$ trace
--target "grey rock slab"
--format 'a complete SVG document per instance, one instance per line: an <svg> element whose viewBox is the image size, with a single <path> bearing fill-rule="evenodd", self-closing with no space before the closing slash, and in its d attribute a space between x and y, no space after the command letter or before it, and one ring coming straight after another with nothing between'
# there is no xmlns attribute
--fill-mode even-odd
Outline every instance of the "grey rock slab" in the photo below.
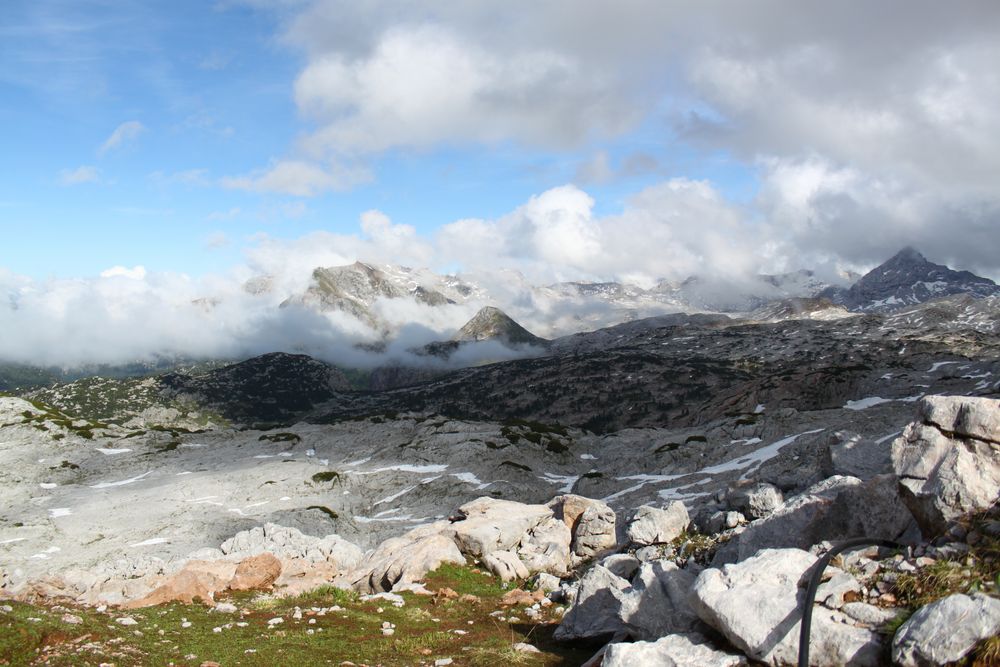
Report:
<svg viewBox="0 0 1000 667"><path fill-rule="evenodd" d="M679 501L675 501L662 509L646 505L637 508L628 525L626 533L630 541L638 545L648 545L668 543L680 535L691 522L685 505Z"/></svg>
<svg viewBox="0 0 1000 667"><path fill-rule="evenodd" d="M992 430L1000 407L1000 400L933 396L923 398L918 408L922 421L910 423L892 445L892 456L895 473L899 476L900 494L926 534L933 535L942 532L952 520L971 511L990 506L1000 493L1000 432Z"/></svg>
<svg viewBox="0 0 1000 667"><path fill-rule="evenodd" d="M695 634L672 634L653 641L639 641L632 643L617 643L609 645L604 655L602 667L735 667L748 664L746 658L741 655L714 649L703 636Z"/></svg>
<svg viewBox="0 0 1000 667"><path fill-rule="evenodd" d="M619 616L629 633L642 640L656 639L668 634L690 632L703 627L701 620L691 607L688 598L697 573L693 571L679 568L670 561L664 560L643 564L631 582L632 588L622 600Z"/></svg>
<svg viewBox="0 0 1000 667"><path fill-rule="evenodd" d="M580 582L579 589L574 602L555 631L555 638L561 640L597 638L610 636L625 629L620 617L622 602L630 588L629 581L615 575L601 565L596 565L586 572Z"/></svg>
<svg viewBox="0 0 1000 667"><path fill-rule="evenodd" d="M444 563L465 564L465 558L449 534L447 522L437 522L414 529L402 536L384 541L372 552L366 555L356 569L337 578L335 583L365 593L377 593L391 590L397 585L403 585L417 582L430 572Z"/></svg>
<svg viewBox="0 0 1000 667"><path fill-rule="evenodd" d="M508 582L518 579L526 579L530 574L528 569L516 554L510 551L495 551L486 555L482 560L483 566L489 571L498 577L504 582Z"/></svg>
<svg viewBox="0 0 1000 667"><path fill-rule="evenodd" d="M696 579L692 590L691 604L702 620L726 636L734 645L753 659L773 665L793 664L797 661L799 632L804 598L804 581L817 559L807 552L797 549L767 549L739 563L705 570ZM811 632L812 664L820 666L850 665L876 665L880 663L880 639L877 634L854 626L843 614L815 606Z"/></svg>
<svg viewBox="0 0 1000 667"><path fill-rule="evenodd" d="M982 397L930 395L923 398L918 405L918 414L922 422L938 426L943 431L962 437L978 439L1000 444L1000 400Z"/></svg>
<svg viewBox="0 0 1000 667"><path fill-rule="evenodd" d="M464 554L476 557L480 557L497 550L509 550L519 544L528 532L546 520L554 518L552 510L543 505L529 505L511 501L483 497L461 506L459 510L465 518L452 524L452 528L455 539Z"/></svg>
<svg viewBox="0 0 1000 667"><path fill-rule="evenodd" d="M749 519L759 519L767 516L774 512L785 501L782 492L774 484L764 483L744 483L733 488L727 495L726 501L731 508L740 512Z"/></svg>
<svg viewBox="0 0 1000 667"><path fill-rule="evenodd" d="M856 433L844 431L837 431L831 435L822 460L822 471L826 476L841 475L851 476L866 480L875 476L892 472L891 441L880 441L866 438Z"/></svg>
<svg viewBox="0 0 1000 667"><path fill-rule="evenodd" d="M743 560L766 548L785 548L790 547L805 549L813 544L828 538L829 528L826 517L837 496L846 489L861 485L861 481L856 478L839 476L826 479L812 486L801 494L790 498L772 514L749 524L744 531L721 547L713 560L715 565Z"/></svg>
<svg viewBox="0 0 1000 667"><path fill-rule="evenodd" d="M568 573L570 565L570 551L571 535L570 530L563 521L549 516L527 531L521 540L517 552L520 558L530 572L546 572L560 576Z"/></svg>
<svg viewBox="0 0 1000 667"><path fill-rule="evenodd" d="M954 594L924 606L912 615L897 631L892 643L892 657L894 662L905 667L924 667L958 661L970 652L978 641L1000 634L1000 600L978 593L971 596Z"/></svg>

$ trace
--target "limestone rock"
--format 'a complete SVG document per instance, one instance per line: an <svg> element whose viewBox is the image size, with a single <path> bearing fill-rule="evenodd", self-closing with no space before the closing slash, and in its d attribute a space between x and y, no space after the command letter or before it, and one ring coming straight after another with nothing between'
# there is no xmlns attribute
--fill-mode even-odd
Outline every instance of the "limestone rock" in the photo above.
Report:
<svg viewBox="0 0 1000 667"><path fill-rule="evenodd" d="M444 563L465 563L465 559L458 547L447 533L449 526L448 522L441 521L416 528L402 536L384 541L352 571L338 578L337 583L365 593L375 593L392 590L395 585L413 583Z"/></svg>
<svg viewBox="0 0 1000 667"><path fill-rule="evenodd" d="M521 540L518 551L521 560L530 572L546 572L556 575L564 575L569 571L570 561L570 549L571 537L570 530L563 521L550 517L542 521L537 525L529 530Z"/></svg>
<svg viewBox="0 0 1000 667"><path fill-rule="evenodd" d="M918 405L920 421L940 427L942 431L951 433L958 437L976 439L1000 444L1000 400L980 397L932 395L924 397Z"/></svg>
<svg viewBox="0 0 1000 667"><path fill-rule="evenodd" d="M483 564L486 569L496 575L504 582L509 582L515 579L524 579L531 575L529 571L515 553L508 551L495 551L483 557Z"/></svg>
<svg viewBox="0 0 1000 667"><path fill-rule="evenodd" d="M622 578L630 581L639 569L643 562L631 554L611 554L600 561L601 565L606 568L614 574Z"/></svg>
<svg viewBox="0 0 1000 667"><path fill-rule="evenodd" d="M731 508L740 512L749 519L759 519L767 516L774 512L784 501L782 492L774 485L767 483L750 483L734 487L727 495L727 503Z"/></svg>
<svg viewBox="0 0 1000 667"><path fill-rule="evenodd" d="M892 657L894 662L905 667L922 667L958 661L968 654L978 641L1000 634L1000 600L978 593L971 596L954 594L924 606L912 615L897 631L892 644Z"/></svg>
<svg viewBox="0 0 1000 667"><path fill-rule="evenodd" d="M598 565L590 569L583 577L574 603L555 632L555 638L561 640L607 637L624 629L624 625L620 617L622 602L630 588L629 582L615 575L602 566Z"/></svg>
<svg viewBox="0 0 1000 667"><path fill-rule="evenodd" d="M193 604L196 598L209 605L214 602L214 595L227 589L237 569L237 564L229 561L189 561L182 570L170 576L159 586L146 596L127 602L124 608L139 608L171 602L181 602L185 604Z"/></svg>
<svg viewBox="0 0 1000 667"><path fill-rule="evenodd" d="M720 548L713 561L713 566L743 560L766 548L786 548L791 547L805 549L825 539L839 539L840 534L831 535L826 519L829 510L837 496L843 491L861 484L860 480L850 477L833 477L814 485L800 495L790 499L768 517L750 523L743 532Z"/></svg>
<svg viewBox="0 0 1000 667"><path fill-rule="evenodd" d="M553 511L556 518L565 522L572 534L571 548L573 564L576 565L615 548L617 544L616 533L616 517L614 511L605 502L571 494L556 497L548 505Z"/></svg>
<svg viewBox="0 0 1000 667"><path fill-rule="evenodd" d="M832 434L821 460L822 471L825 476L844 475L866 480L875 476L892 472L891 443L867 439L856 433L843 431L838 431Z"/></svg>
<svg viewBox="0 0 1000 667"><path fill-rule="evenodd" d="M296 529L267 522L265 525L239 532L221 545L222 553L228 555L254 555L265 552L271 553L281 558L306 560L312 562L332 561L341 568L348 569L357 565L364 554L359 547L335 534L331 534L321 538L307 535Z"/></svg>
<svg viewBox="0 0 1000 667"><path fill-rule="evenodd" d="M687 510L683 503L679 501L674 501L664 509L657 508L650 506L642 506L637 509L627 528L627 536L634 543L640 545L647 545L668 543L681 534L687 527L690 522Z"/></svg>
<svg viewBox="0 0 1000 667"><path fill-rule="evenodd" d="M455 540L462 552L471 556L480 557L498 550L509 550L518 545L526 534L545 520L553 517L553 511L544 505L530 505L498 499L483 497L462 506L458 509L466 518L451 525Z"/></svg>
<svg viewBox="0 0 1000 667"><path fill-rule="evenodd" d="M670 561L663 560L643 564L631 582L632 587L622 599L619 615L626 629L635 637L645 640L655 639L669 634L689 632L704 627L687 600L696 576L695 572L681 569Z"/></svg>
<svg viewBox="0 0 1000 667"><path fill-rule="evenodd" d="M229 585L230 589L236 591L261 590L268 588L278 579L282 570L281 562L271 553L265 552L242 560L238 565Z"/></svg>
<svg viewBox="0 0 1000 667"><path fill-rule="evenodd" d="M797 661L799 628L804 598L804 579L816 561L815 557L799 549L769 549L737 564L703 571L695 581L690 602L702 620L721 632L738 648L754 659L773 665L793 664ZM820 667L838 665L877 665L880 661L880 640L877 634L849 623L849 619L839 612L814 607L811 634L812 664Z"/></svg>
<svg viewBox="0 0 1000 667"><path fill-rule="evenodd" d="M717 650L708 645L705 638L696 634L672 634L654 641L640 641L633 643L616 643L610 645L604 655L603 667L733 667L748 664L744 656Z"/></svg>
<svg viewBox="0 0 1000 667"><path fill-rule="evenodd" d="M944 531L950 521L968 512L990 506L1000 494L1000 401L982 398L938 396L927 396L918 405L919 421L909 424L902 435L892 443L892 458L895 471L898 476L901 496L925 532L933 535Z"/></svg>

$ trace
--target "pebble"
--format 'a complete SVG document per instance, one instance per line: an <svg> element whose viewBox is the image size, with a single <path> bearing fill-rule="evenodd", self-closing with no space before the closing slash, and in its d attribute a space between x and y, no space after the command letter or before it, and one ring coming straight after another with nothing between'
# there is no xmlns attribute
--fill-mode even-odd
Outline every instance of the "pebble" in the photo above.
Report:
<svg viewBox="0 0 1000 667"><path fill-rule="evenodd" d="M235 613L239 610L234 604L230 603L218 603L214 609L216 612L225 613Z"/></svg>
<svg viewBox="0 0 1000 667"><path fill-rule="evenodd" d="M434 663L435 667L444 667L453 664L453 658L444 658L442 659L437 659Z"/></svg>
<svg viewBox="0 0 1000 667"><path fill-rule="evenodd" d="M520 642L513 646L514 650L521 652L530 653L539 653L541 652L538 648L533 645L524 642Z"/></svg>
<svg viewBox="0 0 1000 667"><path fill-rule="evenodd" d="M182 621L181 626L183 628L189 628L193 625L192 624L191 622L184 620L186 621Z"/></svg>
<svg viewBox="0 0 1000 667"><path fill-rule="evenodd" d="M281 617L277 617L271 619L267 621L267 624L272 627L283 623L284 619Z"/></svg>
<svg viewBox="0 0 1000 667"><path fill-rule="evenodd" d="M9 605L3 605L1 606L0 607L0 611L4 612L5 613L9 613L13 612L13 607Z"/></svg>
<svg viewBox="0 0 1000 667"><path fill-rule="evenodd" d="M70 624L81 624L84 620L79 616L73 614L67 613L61 617L62 622Z"/></svg>
<svg viewBox="0 0 1000 667"><path fill-rule="evenodd" d="M138 621L131 617L121 617L116 619L116 621L119 625L128 626L138 625Z"/></svg>

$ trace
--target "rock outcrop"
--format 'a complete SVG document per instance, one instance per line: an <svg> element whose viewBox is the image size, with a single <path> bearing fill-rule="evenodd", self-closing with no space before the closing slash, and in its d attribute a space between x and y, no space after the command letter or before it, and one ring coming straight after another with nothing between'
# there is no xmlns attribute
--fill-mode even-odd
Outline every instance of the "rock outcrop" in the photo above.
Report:
<svg viewBox="0 0 1000 667"><path fill-rule="evenodd" d="M773 665L794 664L797 658L799 629L804 595L802 580L816 562L816 557L799 549L765 550L737 564L705 570L696 580L692 590L691 602L701 619L720 632L737 647L753 659ZM843 613L816 609L813 617L811 641L816 666L880 665L881 644L878 633L856 627Z"/></svg>
<svg viewBox="0 0 1000 667"><path fill-rule="evenodd" d="M912 615L896 632L892 645L892 657L894 662L903 667L921 667L956 662L965 657L979 641L1000 635L1000 599L980 594L967 595L954 594L925 606Z"/></svg>
<svg viewBox="0 0 1000 667"><path fill-rule="evenodd" d="M895 472L899 477L900 494L926 534L933 535L942 532L950 521L968 512L991 506L1000 495L1000 401L994 399L951 396L927 396L918 404L918 420L908 425L901 436L892 443L892 456Z"/></svg>

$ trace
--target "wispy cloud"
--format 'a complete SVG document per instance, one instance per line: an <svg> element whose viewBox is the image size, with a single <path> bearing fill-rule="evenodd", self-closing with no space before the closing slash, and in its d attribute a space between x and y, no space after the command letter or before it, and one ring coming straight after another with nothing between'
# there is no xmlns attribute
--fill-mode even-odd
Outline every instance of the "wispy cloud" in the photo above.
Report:
<svg viewBox="0 0 1000 667"><path fill-rule="evenodd" d="M132 120L121 123L102 144L98 149L97 154L101 157L111 151L116 150L138 138L146 129L142 123L136 120Z"/></svg>
<svg viewBox="0 0 1000 667"><path fill-rule="evenodd" d="M208 169L195 168L191 169L168 173L161 171L155 171L149 174L149 179L158 185L165 186L177 184L193 186L205 186L210 185L211 181L208 177Z"/></svg>
<svg viewBox="0 0 1000 667"><path fill-rule="evenodd" d="M268 169L256 171L244 176L225 177L220 180L220 185L225 188L243 190L260 193L284 194L302 197L311 197L329 191L340 191L371 180L371 174L366 168L360 167L354 168L332 163L326 166L299 160L282 160L272 164Z"/></svg>
<svg viewBox="0 0 1000 667"><path fill-rule="evenodd" d="M59 180L62 185L67 186L77 185L87 183L95 183L100 181L101 173L97 167L89 165L85 165L72 169L65 169L60 171L59 176Z"/></svg>

